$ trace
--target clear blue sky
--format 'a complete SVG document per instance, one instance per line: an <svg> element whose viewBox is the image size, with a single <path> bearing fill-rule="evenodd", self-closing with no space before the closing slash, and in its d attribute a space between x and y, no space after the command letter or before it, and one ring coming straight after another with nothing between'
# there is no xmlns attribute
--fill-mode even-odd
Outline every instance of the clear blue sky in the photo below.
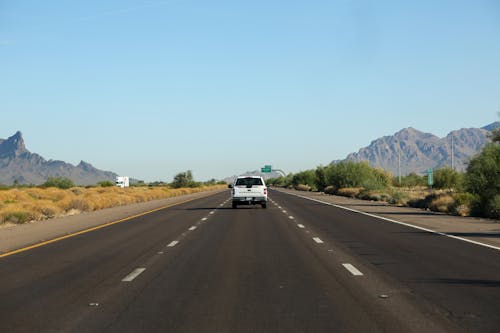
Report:
<svg viewBox="0 0 500 333"><path fill-rule="evenodd" d="M0 0L0 139L22 130L28 149L50 159L59 159L75 164L84 159L99 168L146 180L170 180L177 172L192 169L196 179L221 178L270 164L290 173L343 158L379 137L409 126L441 136L461 127L480 127L497 120L500 109L500 2L496 0L384 1L327 0L323 1L182 1L136 1L119 0L97 1L28 1Z"/></svg>

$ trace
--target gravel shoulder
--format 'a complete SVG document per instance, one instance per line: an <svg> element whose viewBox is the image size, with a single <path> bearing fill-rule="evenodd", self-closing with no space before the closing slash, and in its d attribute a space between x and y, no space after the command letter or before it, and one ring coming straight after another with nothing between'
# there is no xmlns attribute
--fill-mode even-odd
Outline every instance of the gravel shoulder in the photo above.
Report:
<svg viewBox="0 0 500 333"><path fill-rule="evenodd" d="M67 235L115 221L163 207L177 204L188 201L213 195L227 190L223 189L221 190L214 190L179 196L170 198L155 200L129 205L110 208L100 210L71 216L67 216L41 221L17 225L4 225L0 227L0 254L4 253Z"/></svg>
<svg viewBox="0 0 500 333"><path fill-rule="evenodd" d="M298 195L359 211L389 219L409 224L453 236L459 237L497 247L500 247L500 221L496 220L480 218L454 216L408 207L400 207L381 202L377 202L324 194L325 193L300 191L285 189L273 189L286 193Z"/></svg>

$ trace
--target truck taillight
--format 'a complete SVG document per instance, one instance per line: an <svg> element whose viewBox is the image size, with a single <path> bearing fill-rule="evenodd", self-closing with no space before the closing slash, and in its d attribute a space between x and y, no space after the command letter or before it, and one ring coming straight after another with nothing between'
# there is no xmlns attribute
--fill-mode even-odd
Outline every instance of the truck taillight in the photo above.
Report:
<svg viewBox="0 0 500 333"><path fill-rule="evenodd" d="M264 195L267 195L267 188L264 188Z"/></svg>

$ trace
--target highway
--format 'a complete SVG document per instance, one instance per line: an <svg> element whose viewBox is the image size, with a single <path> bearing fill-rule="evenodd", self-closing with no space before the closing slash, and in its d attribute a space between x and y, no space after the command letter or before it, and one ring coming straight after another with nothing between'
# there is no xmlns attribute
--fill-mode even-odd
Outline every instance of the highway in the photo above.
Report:
<svg viewBox="0 0 500 333"><path fill-rule="evenodd" d="M270 189L268 209L245 205L231 210L229 191L198 199L23 252L0 258L0 332L461 332L500 332L500 251L427 232L279 192Z"/></svg>

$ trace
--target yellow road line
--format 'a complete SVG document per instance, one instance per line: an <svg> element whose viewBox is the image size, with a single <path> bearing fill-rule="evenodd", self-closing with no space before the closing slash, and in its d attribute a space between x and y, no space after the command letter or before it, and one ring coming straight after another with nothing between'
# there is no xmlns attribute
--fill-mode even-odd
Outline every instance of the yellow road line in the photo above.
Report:
<svg viewBox="0 0 500 333"><path fill-rule="evenodd" d="M141 213L124 218L119 220L109 222L93 227L69 234L38 243L25 247L7 252L0 254L0 258L2 258L33 249L40 247L63 240L69 238L79 235L87 233L107 227L116 224L123 222L155 212L161 210L175 206L195 200L200 198L193 198L176 203L164 206L151 210Z"/></svg>

